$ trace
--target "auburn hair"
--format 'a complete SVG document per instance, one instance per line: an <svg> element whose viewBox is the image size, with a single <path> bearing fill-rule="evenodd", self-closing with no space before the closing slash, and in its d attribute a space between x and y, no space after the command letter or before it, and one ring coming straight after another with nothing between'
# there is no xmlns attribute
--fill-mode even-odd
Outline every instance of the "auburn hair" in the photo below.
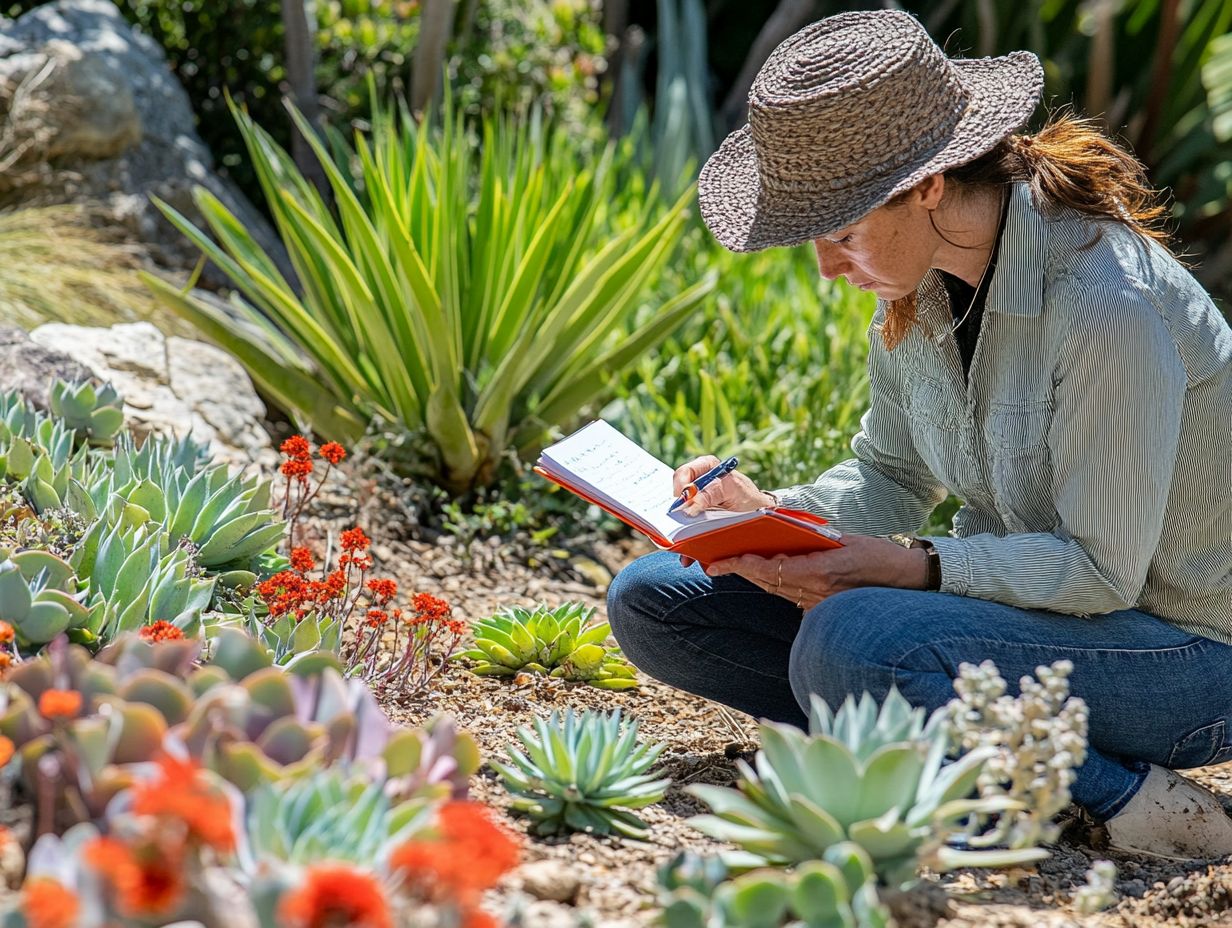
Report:
<svg viewBox="0 0 1232 928"><path fill-rule="evenodd" d="M944 172L945 181L964 187L1005 186L1014 182L1026 182L1030 187L1034 203L1042 213L1054 215L1067 208L1097 220L1113 220L1128 226L1137 234L1169 248L1170 236L1162 226L1168 211L1161 195L1150 186L1144 166L1135 156L1104 135L1095 122L1064 111L1053 115L1036 135L1014 134L1002 140L992 150L972 161ZM885 321L880 330L885 346L891 351L918 322L915 292L887 304ZM1102 233L1097 229L1085 248L1095 245ZM888 202L891 207L907 196L906 192Z"/></svg>

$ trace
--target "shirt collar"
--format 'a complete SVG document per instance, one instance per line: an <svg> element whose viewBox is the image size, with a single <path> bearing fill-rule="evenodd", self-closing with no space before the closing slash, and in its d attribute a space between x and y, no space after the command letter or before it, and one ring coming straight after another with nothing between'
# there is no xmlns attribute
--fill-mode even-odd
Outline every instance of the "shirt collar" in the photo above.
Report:
<svg viewBox="0 0 1232 928"><path fill-rule="evenodd" d="M1026 316L1036 316L1042 312L1044 267L1048 240L1047 224L1034 205L1029 186L1025 183L1013 183L1011 187L1005 228L1002 234L997 263L988 292L986 308L995 312Z"/></svg>

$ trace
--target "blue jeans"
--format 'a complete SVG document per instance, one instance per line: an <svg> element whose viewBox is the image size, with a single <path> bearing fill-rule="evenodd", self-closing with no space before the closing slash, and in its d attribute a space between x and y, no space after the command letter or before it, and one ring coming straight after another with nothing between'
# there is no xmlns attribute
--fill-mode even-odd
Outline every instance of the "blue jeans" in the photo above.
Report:
<svg viewBox="0 0 1232 928"><path fill-rule="evenodd" d="M1190 634L1142 611L1128 610L1086 618L1033 610L943 593L870 587L835 594L807 612L735 575L708 577L698 565L682 569L677 555L661 552L640 558L618 574L608 593L609 617L615 637L634 664L657 680L757 716L806 727L810 694L817 693L835 709L847 695L868 691L880 701L894 684L911 704L933 711L955 696L952 685L961 663L993 660L1015 695L1019 678L1062 658L1072 662L1071 692L1088 702L1090 750L1072 788L1073 799L1099 822L1117 813L1142 785L1148 762L1172 768L1195 767L1232 759L1232 646Z"/></svg>

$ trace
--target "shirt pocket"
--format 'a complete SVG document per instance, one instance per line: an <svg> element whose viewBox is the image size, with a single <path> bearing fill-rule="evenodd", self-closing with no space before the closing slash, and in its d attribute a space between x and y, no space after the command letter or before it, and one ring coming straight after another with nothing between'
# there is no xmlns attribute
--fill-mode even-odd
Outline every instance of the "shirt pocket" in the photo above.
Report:
<svg viewBox="0 0 1232 928"><path fill-rule="evenodd" d="M1051 404L1045 401L1024 404L994 403L990 408L984 428L994 500L1006 527L1012 532L1051 532L1059 523L1052 496L1052 469L1047 437L1053 411Z"/></svg>

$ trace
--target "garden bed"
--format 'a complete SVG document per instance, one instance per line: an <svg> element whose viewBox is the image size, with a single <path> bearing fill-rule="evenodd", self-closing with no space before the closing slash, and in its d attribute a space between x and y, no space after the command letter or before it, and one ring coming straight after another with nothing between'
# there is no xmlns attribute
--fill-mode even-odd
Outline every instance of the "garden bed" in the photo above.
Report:
<svg viewBox="0 0 1232 928"><path fill-rule="evenodd" d="M439 711L448 711L477 739L485 764L472 782L472 796L507 815L510 826L525 834L526 821L508 814L509 796L485 761L504 758L504 746L516 741L516 729L553 710L618 707L640 721L643 740L667 743L660 766L673 782L665 800L640 813L650 826L649 841L641 842L574 834L565 837L529 838L522 867L489 896L494 913L523 907L527 928L568 928L580 924L625 928L655 923L655 869L681 850L712 851L720 846L687 824L688 817L707 810L681 788L689 783L735 784L735 757L749 757L756 744L755 720L643 677L641 688L620 693L528 674L512 678L477 677L457 666L424 697L406 703L388 695L380 700L393 722L417 726ZM1232 865L1162 862L1109 854L1103 847L1102 833L1073 815L1051 857L1033 868L961 871L927 878L921 887L890 901L901 928L1070 925L1139 928L1232 925ZM543 557L536 568L525 564L525 550L480 541L466 552L449 537L431 540L409 537L414 527L387 517L385 523L397 537L373 538L378 571L394 576L402 587L448 597L456 616L473 622L502 606L579 601L596 607L605 618L604 590L560 558ZM346 512L347 500L364 499L366 512L395 513L396 500L369 481L359 487L345 469L317 512L331 517L314 519L309 527L320 539L357 519L376 524L362 512ZM1111 859L1117 864L1117 904L1093 916L1075 914L1071 899L1095 859ZM594 545L589 554L612 573L650 547L630 538ZM1232 770L1224 767L1191 772L1232 804Z"/></svg>

